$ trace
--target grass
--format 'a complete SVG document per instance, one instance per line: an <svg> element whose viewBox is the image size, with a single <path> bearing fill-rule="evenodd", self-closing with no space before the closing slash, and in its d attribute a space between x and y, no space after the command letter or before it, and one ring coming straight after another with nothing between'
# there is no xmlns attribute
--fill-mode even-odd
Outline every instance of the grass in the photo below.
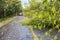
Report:
<svg viewBox="0 0 60 40"><path fill-rule="evenodd" d="M2 18L0 19L0 23L10 18L8 17L4 18Z"/></svg>
<svg viewBox="0 0 60 40"><path fill-rule="evenodd" d="M0 21L0 27L1 27L6 24L13 20L15 17L13 16L9 17L1 18Z"/></svg>
<svg viewBox="0 0 60 40"><path fill-rule="evenodd" d="M0 18L0 27L1 27L11 21L14 17L15 16L7 16L9 17Z"/></svg>
<svg viewBox="0 0 60 40"><path fill-rule="evenodd" d="M10 16L6 17L0 19L0 23L1 23L13 17L13 16L8 17Z"/></svg>

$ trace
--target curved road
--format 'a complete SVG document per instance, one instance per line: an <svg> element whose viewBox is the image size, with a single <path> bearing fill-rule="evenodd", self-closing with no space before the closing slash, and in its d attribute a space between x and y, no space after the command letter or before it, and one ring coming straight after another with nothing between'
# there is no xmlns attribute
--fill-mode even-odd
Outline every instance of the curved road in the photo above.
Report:
<svg viewBox="0 0 60 40"><path fill-rule="evenodd" d="M27 20L27 18L22 16L19 16L17 17L10 23L2 28L0 28L0 40L33 40L31 31L28 29L28 26L24 26L19 23L21 20ZM48 29L41 30L41 31L36 29L34 30L36 35L39 37L41 36L43 39L44 40L51 40L51 37L52 39L54 35L58 33L59 35L58 34L58 39L56 40L60 40L60 32L59 34L57 30L55 30L52 32L50 37L44 35L44 34Z"/></svg>
<svg viewBox="0 0 60 40"><path fill-rule="evenodd" d="M19 22L22 20L26 20L28 18L21 16L19 16L12 21L12 22L5 26L4 27L2 30L6 31L3 33L2 31L0 35L2 34L1 38L0 39L1 40L33 40L31 31L29 29L28 31L28 26L22 26Z"/></svg>

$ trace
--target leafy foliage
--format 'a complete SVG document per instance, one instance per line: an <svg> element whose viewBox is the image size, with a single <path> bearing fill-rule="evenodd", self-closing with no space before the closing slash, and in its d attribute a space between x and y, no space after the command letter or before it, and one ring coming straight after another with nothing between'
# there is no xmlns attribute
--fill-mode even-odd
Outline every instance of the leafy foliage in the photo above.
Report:
<svg viewBox="0 0 60 40"><path fill-rule="evenodd" d="M23 20L19 23L22 23L24 25L29 25L29 21L27 20Z"/></svg>
<svg viewBox="0 0 60 40"><path fill-rule="evenodd" d="M48 0L42 0L42 2L38 2L35 0L36 1L32 0L34 1L30 1L30 7L27 7L26 11L25 9L24 12L24 16L26 16L30 18L29 24L35 26L39 27L38 28L38 29L43 28L49 27L47 28L55 27L58 23L59 25L59 20L60 22L59 18L60 19L59 16L60 15L58 11L60 10L56 10L59 8L56 6L60 6L58 5L58 1L56 0L57 1L52 0L54 1L50 0L48 3ZM53 4L52 5L52 3L53 3ZM42 26L42 27L41 28L41 26Z"/></svg>
<svg viewBox="0 0 60 40"><path fill-rule="evenodd" d="M41 30L44 28L49 28L49 29L46 33L45 31L45 35L50 37L51 32L56 29L57 29L60 34L60 1L58 0L48 0L50 1L46 0L41 0L43 2L36 2L39 1L39 0L35 1L37 0L33 0L31 1L30 2L30 6L25 9L24 12L24 16L25 16L29 18L30 18L29 23L27 23L33 27L31 28L37 28ZM58 34L57 34L53 37L54 38L50 40L57 40ZM42 38L39 39L42 40Z"/></svg>
<svg viewBox="0 0 60 40"><path fill-rule="evenodd" d="M16 15L16 13L18 13L22 11L20 1L18 0L0 0L0 18L6 17L7 16Z"/></svg>

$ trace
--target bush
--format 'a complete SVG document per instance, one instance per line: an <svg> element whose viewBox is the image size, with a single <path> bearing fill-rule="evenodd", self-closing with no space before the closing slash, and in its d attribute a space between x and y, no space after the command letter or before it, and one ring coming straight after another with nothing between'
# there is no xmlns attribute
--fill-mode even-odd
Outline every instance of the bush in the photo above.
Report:
<svg viewBox="0 0 60 40"><path fill-rule="evenodd" d="M28 25L29 23L29 21L27 20L22 20L20 23L23 25Z"/></svg>
<svg viewBox="0 0 60 40"><path fill-rule="evenodd" d="M59 10L57 10L58 7L57 7L57 5L60 6L56 3L58 1L52 2L51 0L50 3L47 0L42 1L42 3L38 3L36 2L37 5L33 5L31 4L31 7L27 8L24 12L24 16L27 16L28 18L30 18L29 25L32 25L34 27L35 26L36 27L37 26L38 29L41 29L41 28L53 28L53 27L56 27L56 25L60 24L60 16L59 15L60 15ZM37 8L34 8L34 6L36 6ZM28 11L26 11L28 9ZM32 2L35 3L35 2ZM29 8L31 8L29 9ZM53 3L53 4L52 4ZM57 5L56 4L57 4ZM34 9L33 8L34 8Z"/></svg>

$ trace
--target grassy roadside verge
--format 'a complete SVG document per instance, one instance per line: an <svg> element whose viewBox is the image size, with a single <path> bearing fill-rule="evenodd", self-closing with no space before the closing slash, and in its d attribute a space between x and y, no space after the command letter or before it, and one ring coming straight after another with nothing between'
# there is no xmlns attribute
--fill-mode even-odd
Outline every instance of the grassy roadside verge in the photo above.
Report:
<svg viewBox="0 0 60 40"><path fill-rule="evenodd" d="M0 23L1 23L9 19L11 17L5 17L7 18L2 18L0 19Z"/></svg>
<svg viewBox="0 0 60 40"><path fill-rule="evenodd" d="M2 27L2 26L7 24L15 18L17 17L15 16L10 16L12 17L8 17L0 19L0 27Z"/></svg>

